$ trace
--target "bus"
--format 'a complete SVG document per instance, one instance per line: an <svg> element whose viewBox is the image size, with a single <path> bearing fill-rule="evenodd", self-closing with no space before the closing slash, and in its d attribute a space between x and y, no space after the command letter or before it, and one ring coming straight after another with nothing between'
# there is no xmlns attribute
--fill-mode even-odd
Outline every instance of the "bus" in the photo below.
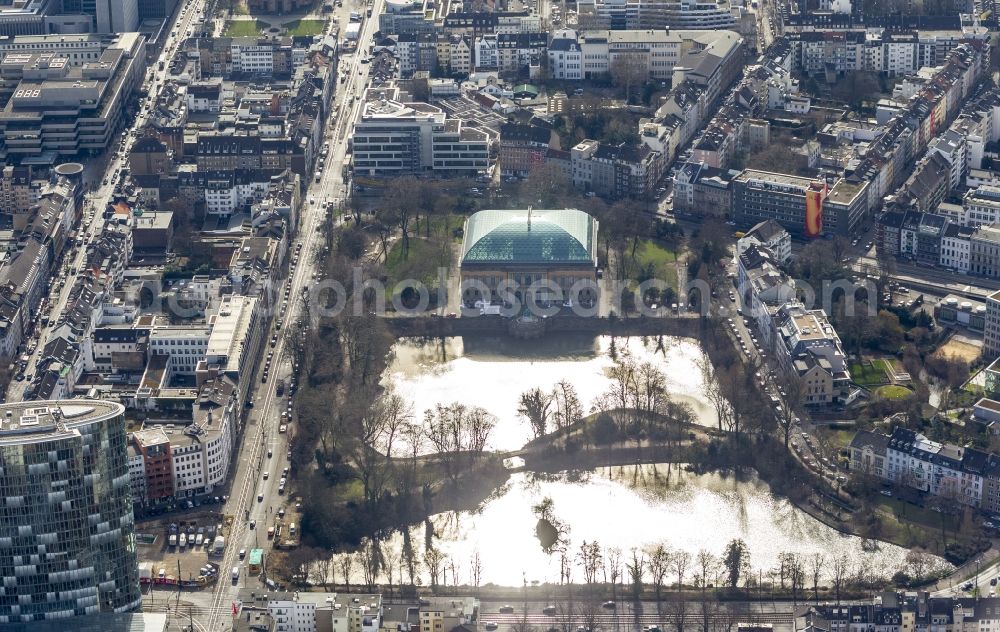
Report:
<svg viewBox="0 0 1000 632"><path fill-rule="evenodd" d="M256 574L261 571L263 563L263 555L264 553L262 549L257 548L251 550L248 560L248 569L251 574Z"/></svg>

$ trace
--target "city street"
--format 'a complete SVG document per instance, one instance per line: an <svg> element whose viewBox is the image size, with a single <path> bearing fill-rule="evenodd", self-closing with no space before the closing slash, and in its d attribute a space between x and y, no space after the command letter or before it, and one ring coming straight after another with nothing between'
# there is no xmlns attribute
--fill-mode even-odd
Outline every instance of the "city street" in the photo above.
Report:
<svg viewBox="0 0 1000 632"><path fill-rule="evenodd" d="M57 326L57 318L65 309L78 274L86 274L83 268L87 247L100 233L103 226L101 216L111 199L120 175L120 170L127 162L128 154L141 129L145 126L154 103L167 75L169 63L184 38L183 34L191 25L196 14L200 16L204 6L204 0L192 0L191 4L179 12L172 34L167 39L158 61L147 71L146 76L154 78L149 90L149 96L140 102L140 111L133 124L119 135L103 156L95 159L99 161L110 156L102 176L98 174L85 183L91 187L86 195L83 221L78 233L84 243L66 254L64 269L53 270L53 279L65 278L66 282L61 289L56 285L51 286L48 312L49 325L44 327L39 323L38 343L34 353L30 354L28 363L23 372L27 376L33 376L51 330ZM12 380L5 401L17 402L22 400L24 389L31 383L27 379L23 381ZM163 62L164 70L158 70L159 62Z"/></svg>
<svg viewBox="0 0 1000 632"><path fill-rule="evenodd" d="M234 517L225 553L220 563L220 578L213 590L183 596L193 607L193 618L198 629L215 630L230 617L233 604L242 588L263 588L264 575L251 577L239 555L239 549L265 548L265 570L270 546L264 534L282 503L290 502L291 493L280 495L278 489L281 470L287 466L287 434L278 434L278 421L288 398L276 396L275 382L278 377L288 381L291 369L284 335L279 334L274 348L276 373L265 385L256 377L255 405L252 410L239 453L238 462L232 475L233 486L224 513ZM341 166L347 153L347 137L362 105L361 97L367 83L369 65L360 63L375 33L377 20L369 17L363 26L357 52L340 61L348 77L344 84L339 83L327 136L330 143L330 152L319 182L312 181L303 201L296 245L302 244L300 262L291 275L290 306L285 319L289 324L301 316L301 290L311 282L313 254L321 249L327 199L337 206L347 196ZM364 10L364 4L358 0L346 0L347 8ZM187 618L183 606L176 618L179 625L186 625ZM240 567L238 583L230 581L232 567ZM373 7L373 15L379 15L382 2L378 0ZM249 521L256 521L256 529L249 529ZM269 474L268 480L262 480L265 469ZM268 448L273 456L267 457Z"/></svg>

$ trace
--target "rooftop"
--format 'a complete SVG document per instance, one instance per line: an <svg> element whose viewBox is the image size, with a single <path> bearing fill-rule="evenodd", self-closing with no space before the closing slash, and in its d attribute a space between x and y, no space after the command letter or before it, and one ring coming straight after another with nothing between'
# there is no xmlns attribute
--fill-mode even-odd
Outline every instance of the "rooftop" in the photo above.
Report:
<svg viewBox="0 0 1000 632"><path fill-rule="evenodd" d="M37 401L14 403L0 405L0 445L5 445L44 441L56 439L77 434L76 428L105 420L124 412L124 408L121 404L98 400L57 400L55 401Z"/></svg>
<svg viewBox="0 0 1000 632"><path fill-rule="evenodd" d="M597 221L587 213L574 209L550 210L488 210L477 212L466 221L462 264L547 264L596 265Z"/></svg>

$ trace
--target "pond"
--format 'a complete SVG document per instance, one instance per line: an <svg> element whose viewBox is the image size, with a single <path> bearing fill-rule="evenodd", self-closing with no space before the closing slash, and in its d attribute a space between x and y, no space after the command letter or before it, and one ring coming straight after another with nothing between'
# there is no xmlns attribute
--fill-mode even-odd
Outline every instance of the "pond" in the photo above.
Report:
<svg viewBox="0 0 1000 632"><path fill-rule="evenodd" d="M403 339L394 346L394 358L382 381L393 384L397 392L413 405L415 417L422 420L424 410L458 401L470 406L481 406L499 419L488 447L497 450L514 450L523 446L532 436L528 423L517 414L519 395L535 386L548 390L563 378L574 385L587 412L596 398L612 386L606 372L619 354L629 353L638 361L656 362L665 373L671 398L691 404L700 423L713 426L718 422L714 410L701 396L703 382L699 364L704 354L694 340L664 336L620 338L566 335L527 341L487 337L456 337L432 340Z"/></svg>
<svg viewBox="0 0 1000 632"><path fill-rule="evenodd" d="M545 553L535 535L537 516L532 508L544 499L551 499L553 516L568 528L564 542L568 557L575 557L581 543L597 541L605 551L617 548L629 559L633 548L643 551L660 544L695 555L702 548L719 557L730 540L741 538L750 552L750 567L755 574L775 568L782 553L797 553L805 562L818 553L825 555L825 574L831 572L832 555L847 554L853 570L863 564L870 575L889 577L903 566L907 551L901 547L841 534L770 492L768 485L753 477L743 480L717 474L694 474L675 464L599 468L592 471L574 471L555 474L519 473L473 512L448 512L431 517L435 547L446 556L445 568L454 563L458 584L471 584L472 559L478 554L481 566L481 583L518 587L525 580L534 583L559 583L561 553ZM411 537L418 559L422 559L428 530L422 523L411 528ZM402 536L397 535L386 545L398 551L402 548ZM578 565L573 568L573 581L583 582L583 571ZM423 582L427 582L427 567L422 568Z"/></svg>
<svg viewBox="0 0 1000 632"><path fill-rule="evenodd" d="M574 558L582 542L598 541L603 547L620 549L624 555L662 543L694 554L703 549L720 556L728 542L738 537L747 543L752 571L766 573L777 565L782 552L811 558L815 553L849 555L853 568L860 564L871 574L888 577L903 566L905 549L841 534L771 492L767 484L753 477L741 479L719 474L693 474L678 466L664 464L563 472L557 474L517 473L475 511L442 513L430 519L431 530L424 524L412 526L411 538L421 560L429 530L436 548L447 556L459 583L471 583L472 560L477 554L481 562L481 584L520 586L523 580L542 583L560 581L560 554L545 553L534 533L538 517L532 508L544 499L551 499L553 515L568 528L565 550ZM499 419L488 446L497 450L517 450L531 438L530 427L517 413L518 395L535 386L548 389L563 378L575 386L586 410L612 383L605 372L619 355L629 353L638 361L654 361L665 373L671 398L690 403L700 424L716 425L714 409L703 399L702 350L696 341L677 337L621 338L564 335L529 341L473 337L427 340L403 339L394 346L394 358L382 379L413 404L416 419L435 405L456 402L483 407ZM398 535L385 545L401 551L403 537ZM582 570L574 569L574 581L582 581Z"/></svg>

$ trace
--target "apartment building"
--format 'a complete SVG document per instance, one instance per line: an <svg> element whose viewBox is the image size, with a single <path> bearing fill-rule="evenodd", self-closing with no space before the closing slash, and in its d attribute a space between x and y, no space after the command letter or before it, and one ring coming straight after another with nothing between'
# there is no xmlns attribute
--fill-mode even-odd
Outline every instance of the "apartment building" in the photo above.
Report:
<svg viewBox="0 0 1000 632"><path fill-rule="evenodd" d="M969 238L969 273L994 278L1000 277L1000 223L976 228Z"/></svg>
<svg viewBox="0 0 1000 632"><path fill-rule="evenodd" d="M791 45L794 68L807 74L833 73L841 75L847 72L860 71L874 72L892 76L902 76L914 74L923 67L934 67L944 63L950 51L966 41L987 39L986 31L904 31L884 29L818 29L798 31L790 29L784 34Z"/></svg>
<svg viewBox="0 0 1000 632"><path fill-rule="evenodd" d="M383 176L404 173L417 173L430 171L452 173L474 173L488 169L491 140L486 131L465 126L461 120L447 118L443 110L430 104L413 102L407 103L385 99L365 102L353 132L352 143L354 154L353 166L355 175Z"/></svg>
<svg viewBox="0 0 1000 632"><path fill-rule="evenodd" d="M974 189L970 189L963 198L964 220L963 225L975 228L984 225L990 225L1000 222L1000 187L989 185L983 185Z"/></svg>
<svg viewBox="0 0 1000 632"><path fill-rule="evenodd" d="M986 301L986 315L983 345L983 358L987 360L992 360L1000 356L1000 290L987 296Z"/></svg>
<svg viewBox="0 0 1000 632"><path fill-rule="evenodd" d="M537 64L541 59L545 57L548 45L548 32L519 32L517 33L501 33L497 35L498 70L503 73L515 73L533 64Z"/></svg>
<svg viewBox="0 0 1000 632"><path fill-rule="evenodd" d="M149 341L149 348L150 360L155 356L163 356L166 366L163 380L169 382L174 375L194 375L199 361L203 359L208 349L208 342L212 331L209 325L168 325L156 326L150 330Z"/></svg>
<svg viewBox="0 0 1000 632"><path fill-rule="evenodd" d="M989 511L995 511L998 499L988 494L984 495L984 490L995 487L1000 481L1000 456L975 449L933 441L921 434L907 428L895 427L889 435L865 431L857 433L851 444L851 469L864 472L896 485Z"/></svg>
<svg viewBox="0 0 1000 632"><path fill-rule="evenodd" d="M155 504L173 498L175 492L174 473L175 466L171 449L170 438L162 426L155 426L131 433L129 449L130 475L133 503L139 505Z"/></svg>
<svg viewBox="0 0 1000 632"><path fill-rule="evenodd" d="M955 223L949 222L946 226L941 238L940 257L940 266L949 268L961 273L968 273L970 268L971 239L974 231L971 227L960 226Z"/></svg>
<svg viewBox="0 0 1000 632"><path fill-rule="evenodd" d="M579 143L571 149L572 181L576 187L602 195L621 197L643 197L651 194L662 175L663 167L663 156L646 145L632 146L613 146L588 139Z"/></svg>
<svg viewBox="0 0 1000 632"><path fill-rule="evenodd" d="M547 153L550 148L560 149L559 137L553 130L543 126L512 123L505 123L500 127L499 150L499 162L502 175L527 176L533 168L545 163Z"/></svg>
<svg viewBox="0 0 1000 632"><path fill-rule="evenodd" d="M378 632L383 624L383 610L381 594L348 594L305 592L260 591L248 589L240 592L235 619L250 621L266 612L271 632Z"/></svg>
<svg viewBox="0 0 1000 632"><path fill-rule="evenodd" d="M778 309L795 298L795 282L782 272L778 266L779 261L770 249L754 243L747 246L738 255L736 286L742 299L744 316L754 320L761 338L762 346L769 349L773 348L776 330L773 321Z"/></svg>
<svg viewBox="0 0 1000 632"><path fill-rule="evenodd" d="M745 252L752 246L765 249L770 252L776 261L780 263L786 263L791 257L791 235L779 224L773 220L766 220L749 229L737 242L737 253L741 254Z"/></svg>
<svg viewBox="0 0 1000 632"><path fill-rule="evenodd" d="M699 162L686 162L675 166L674 185L674 211L681 214L701 217L708 216L726 217L732 208L732 190L731 181L739 172L713 168Z"/></svg>
<svg viewBox="0 0 1000 632"><path fill-rule="evenodd" d="M773 319L775 356L785 369L795 373L803 385L802 402L808 406L823 406L842 401L850 392L850 373L840 339L823 309L807 310L800 303L790 302L779 308Z"/></svg>
<svg viewBox="0 0 1000 632"><path fill-rule="evenodd" d="M134 502L145 506L211 493L220 485L224 484L229 472L241 406L238 402L237 384L227 376L206 380L198 387L176 398L176 408L181 411L188 405L191 419L178 422L174 416L158 422L155 417L150 417L143 428L132 433L130 451L131 458L130 477Z"/></svg>
<svg viewBox="0 0 1000 632"><path fill-rule="evenodd" d="M419 632L448 632L458 627L470 624L477 620L479 612L479 600L471 597L433 598L419 607Z"/></svg>

